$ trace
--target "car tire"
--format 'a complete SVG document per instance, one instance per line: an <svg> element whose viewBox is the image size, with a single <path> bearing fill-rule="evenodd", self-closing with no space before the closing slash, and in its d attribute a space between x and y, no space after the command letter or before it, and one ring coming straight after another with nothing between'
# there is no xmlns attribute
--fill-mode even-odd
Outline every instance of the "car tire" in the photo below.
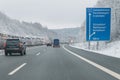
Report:
<svg viewBox="0 0 120 80"><path fill-rule="evenodd" d="M12 53L9 53L10 56L12 56Z"/></svg>
<svg viewBox="0 0 120 80"><path fill-rule="evenodd" d="M8 56L8 54L5 50L5 56Z"/></svg>
<svg viewBox="0 0 120 80"><path fill-rule="evenodd" d="M26 55L26 49L24 52L24 55Z"/></svg>
<svg viewBox="0 0 120 80"><path fill-rule="evenodd" d="M20 54L22 57L24 54L22 50Z"/></svg>

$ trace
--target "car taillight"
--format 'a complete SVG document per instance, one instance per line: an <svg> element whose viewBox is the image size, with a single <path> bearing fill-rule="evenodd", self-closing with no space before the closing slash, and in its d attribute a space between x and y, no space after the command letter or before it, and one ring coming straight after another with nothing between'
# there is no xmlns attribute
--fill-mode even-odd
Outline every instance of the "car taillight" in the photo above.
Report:
<svg viewBox="0 0 120 80"><path fill-rule="evenodd" d="M4 43L3 45L4 49L6 47L6 43Z"/></svg>
<svg viewBox="0 0 120 80"><path fill-rule="evenodd" d="M19 43L19 47L22 47L22 43Z"/></svg>

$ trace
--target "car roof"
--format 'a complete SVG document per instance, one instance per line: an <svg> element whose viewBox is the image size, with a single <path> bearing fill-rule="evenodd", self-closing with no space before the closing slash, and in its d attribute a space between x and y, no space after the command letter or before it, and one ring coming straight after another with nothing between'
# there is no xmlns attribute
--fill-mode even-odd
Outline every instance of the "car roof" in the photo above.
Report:
<svg viewBox="0 0 120 80"><path fill-rule="evenodd" d="M6 39L6 41L20 41L20 39Z"/></svg>

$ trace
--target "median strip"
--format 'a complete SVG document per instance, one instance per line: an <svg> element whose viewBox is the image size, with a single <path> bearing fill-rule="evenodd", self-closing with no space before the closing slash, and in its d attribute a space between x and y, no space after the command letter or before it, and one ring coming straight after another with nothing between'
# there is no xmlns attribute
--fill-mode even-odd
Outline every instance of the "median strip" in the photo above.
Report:
<svg viewBox="0 0 120 80"><path fill-rule="evenodd" d="M96 63L85 58L67 49L63 46L63 47L66 51L79 58L83 60L97 68L101 70L114 77L115 78L120 80L120 74L117 73L109 69L107 69L107 68L100 65Z"/></svg>
<svg viewBox="0 0 120 80"><path fill-rule="evenodd" d="M19 66L19 67L15 69L11 72L7 75L13 75L14 74L27 64L28 63L23 63L23 64Z"/></svg>

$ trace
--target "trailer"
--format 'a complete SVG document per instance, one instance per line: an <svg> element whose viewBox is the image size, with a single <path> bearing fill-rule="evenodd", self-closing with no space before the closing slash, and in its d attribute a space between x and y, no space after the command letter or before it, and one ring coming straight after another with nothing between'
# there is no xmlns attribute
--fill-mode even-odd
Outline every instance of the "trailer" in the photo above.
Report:
<svg viewBox="0 0 120 80"><path fill-rule="evenodd" d="M54 39L53 42L53 47L60 47L60 44L59 39Z"/></svg>

